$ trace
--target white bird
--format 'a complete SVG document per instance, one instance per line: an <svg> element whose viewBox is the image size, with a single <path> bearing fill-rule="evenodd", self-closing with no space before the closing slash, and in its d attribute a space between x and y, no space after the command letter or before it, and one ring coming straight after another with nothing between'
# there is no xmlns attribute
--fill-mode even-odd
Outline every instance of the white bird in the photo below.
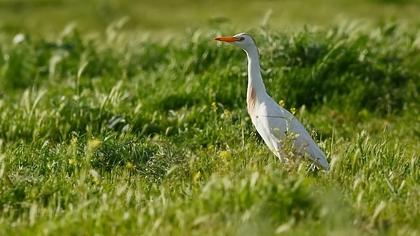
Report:
<svg viewBox="0 0 420 236"><path fill-rule="evenodd" d="M247 100L247 109L253 124L264 141L271 151L282 161L287 160L284 151L287 137L292 137L292 145L293 152L299 155L308 157L314 164L326 170L329 170L329 165L324 154L300 122L288 111L279 105L267 94L265 86L263 82L260 70L259 54L258 49L253 38L249 35L244 33L240 33L236 35L225 37L224 36L216 37L215 40L229 43L239 47L245 51L248 59L248 77Z"/></svg>

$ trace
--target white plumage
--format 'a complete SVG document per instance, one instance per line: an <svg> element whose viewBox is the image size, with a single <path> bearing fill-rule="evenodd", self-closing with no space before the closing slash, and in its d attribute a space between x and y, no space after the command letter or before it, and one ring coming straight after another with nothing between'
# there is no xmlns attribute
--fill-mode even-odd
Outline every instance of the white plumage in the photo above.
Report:
<svg viewBox="0 0 420 236"><path fill-rule="evenodd" d="M253 124L264 141L271 151L281 160L285 160L284 150L283 146L288 136L292 139L294 152L299 155L306 156L316 165L326 170L329 170L329 165L324 154L300 122L288 111L276 103L267 93L261 76L258 50L255 42L250 35L242 33L229 37L217 37L216 40L231 43L243 49L246 53L248 60L248 78L247 101L247 108Z"/></svg>

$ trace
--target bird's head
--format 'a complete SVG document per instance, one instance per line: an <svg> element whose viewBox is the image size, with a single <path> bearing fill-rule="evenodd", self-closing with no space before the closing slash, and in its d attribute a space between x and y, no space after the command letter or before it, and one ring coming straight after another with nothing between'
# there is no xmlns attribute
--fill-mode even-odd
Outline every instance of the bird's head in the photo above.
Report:
<svg viewBox="0 0 420 236"><path fill-rule="evenodd" d="M220 36L215 38L215 40L229 43L237 46L248 52L248 51L252 49L256 49L256 45L254 39L249 35L245 33L240 33L233 36Z"/></svg>

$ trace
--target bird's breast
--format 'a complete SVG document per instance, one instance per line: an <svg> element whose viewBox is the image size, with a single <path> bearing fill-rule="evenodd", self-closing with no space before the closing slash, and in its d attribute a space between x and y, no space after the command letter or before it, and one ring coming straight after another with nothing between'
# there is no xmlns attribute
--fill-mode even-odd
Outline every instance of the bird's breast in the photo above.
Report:
<svg viewBox="0 0 420 236"><path fill-rule="evenodd" d="M248 113L252 116L253 111L255 110L256 98L256 93L255 89L251 86L249 86L247 92L247 107Z"/></svg>

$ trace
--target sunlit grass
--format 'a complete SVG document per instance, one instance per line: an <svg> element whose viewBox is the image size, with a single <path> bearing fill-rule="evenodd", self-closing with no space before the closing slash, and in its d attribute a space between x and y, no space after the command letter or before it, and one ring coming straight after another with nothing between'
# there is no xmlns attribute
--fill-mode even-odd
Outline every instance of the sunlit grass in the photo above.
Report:
<svg viewBox="0 0 420 236"><path fill-rule="evenodd" d="M110 30L104 35L93 37L69 30L51 39L21 35L12 42L5 40L1 43L0 74L0 234L11 235L56 234L95 234L206 235L327 234L372 234L415 235L419 233L419 164L418 151L419 127L417 99L420 75L418 34L392 24L368 30L343 25L320 31L309 29L290 34L259 28L252 31L261 49L263 74L269 93L289 109L294 108L296 115L308 128L327 155L332 167L330 173L309 171L307 162L280 163L268 150L255 132L244 108L246 84L244 54L232 47L220 46L211 40L215 33L191 32L166 43L137 40L117 31Z"/></svg>

